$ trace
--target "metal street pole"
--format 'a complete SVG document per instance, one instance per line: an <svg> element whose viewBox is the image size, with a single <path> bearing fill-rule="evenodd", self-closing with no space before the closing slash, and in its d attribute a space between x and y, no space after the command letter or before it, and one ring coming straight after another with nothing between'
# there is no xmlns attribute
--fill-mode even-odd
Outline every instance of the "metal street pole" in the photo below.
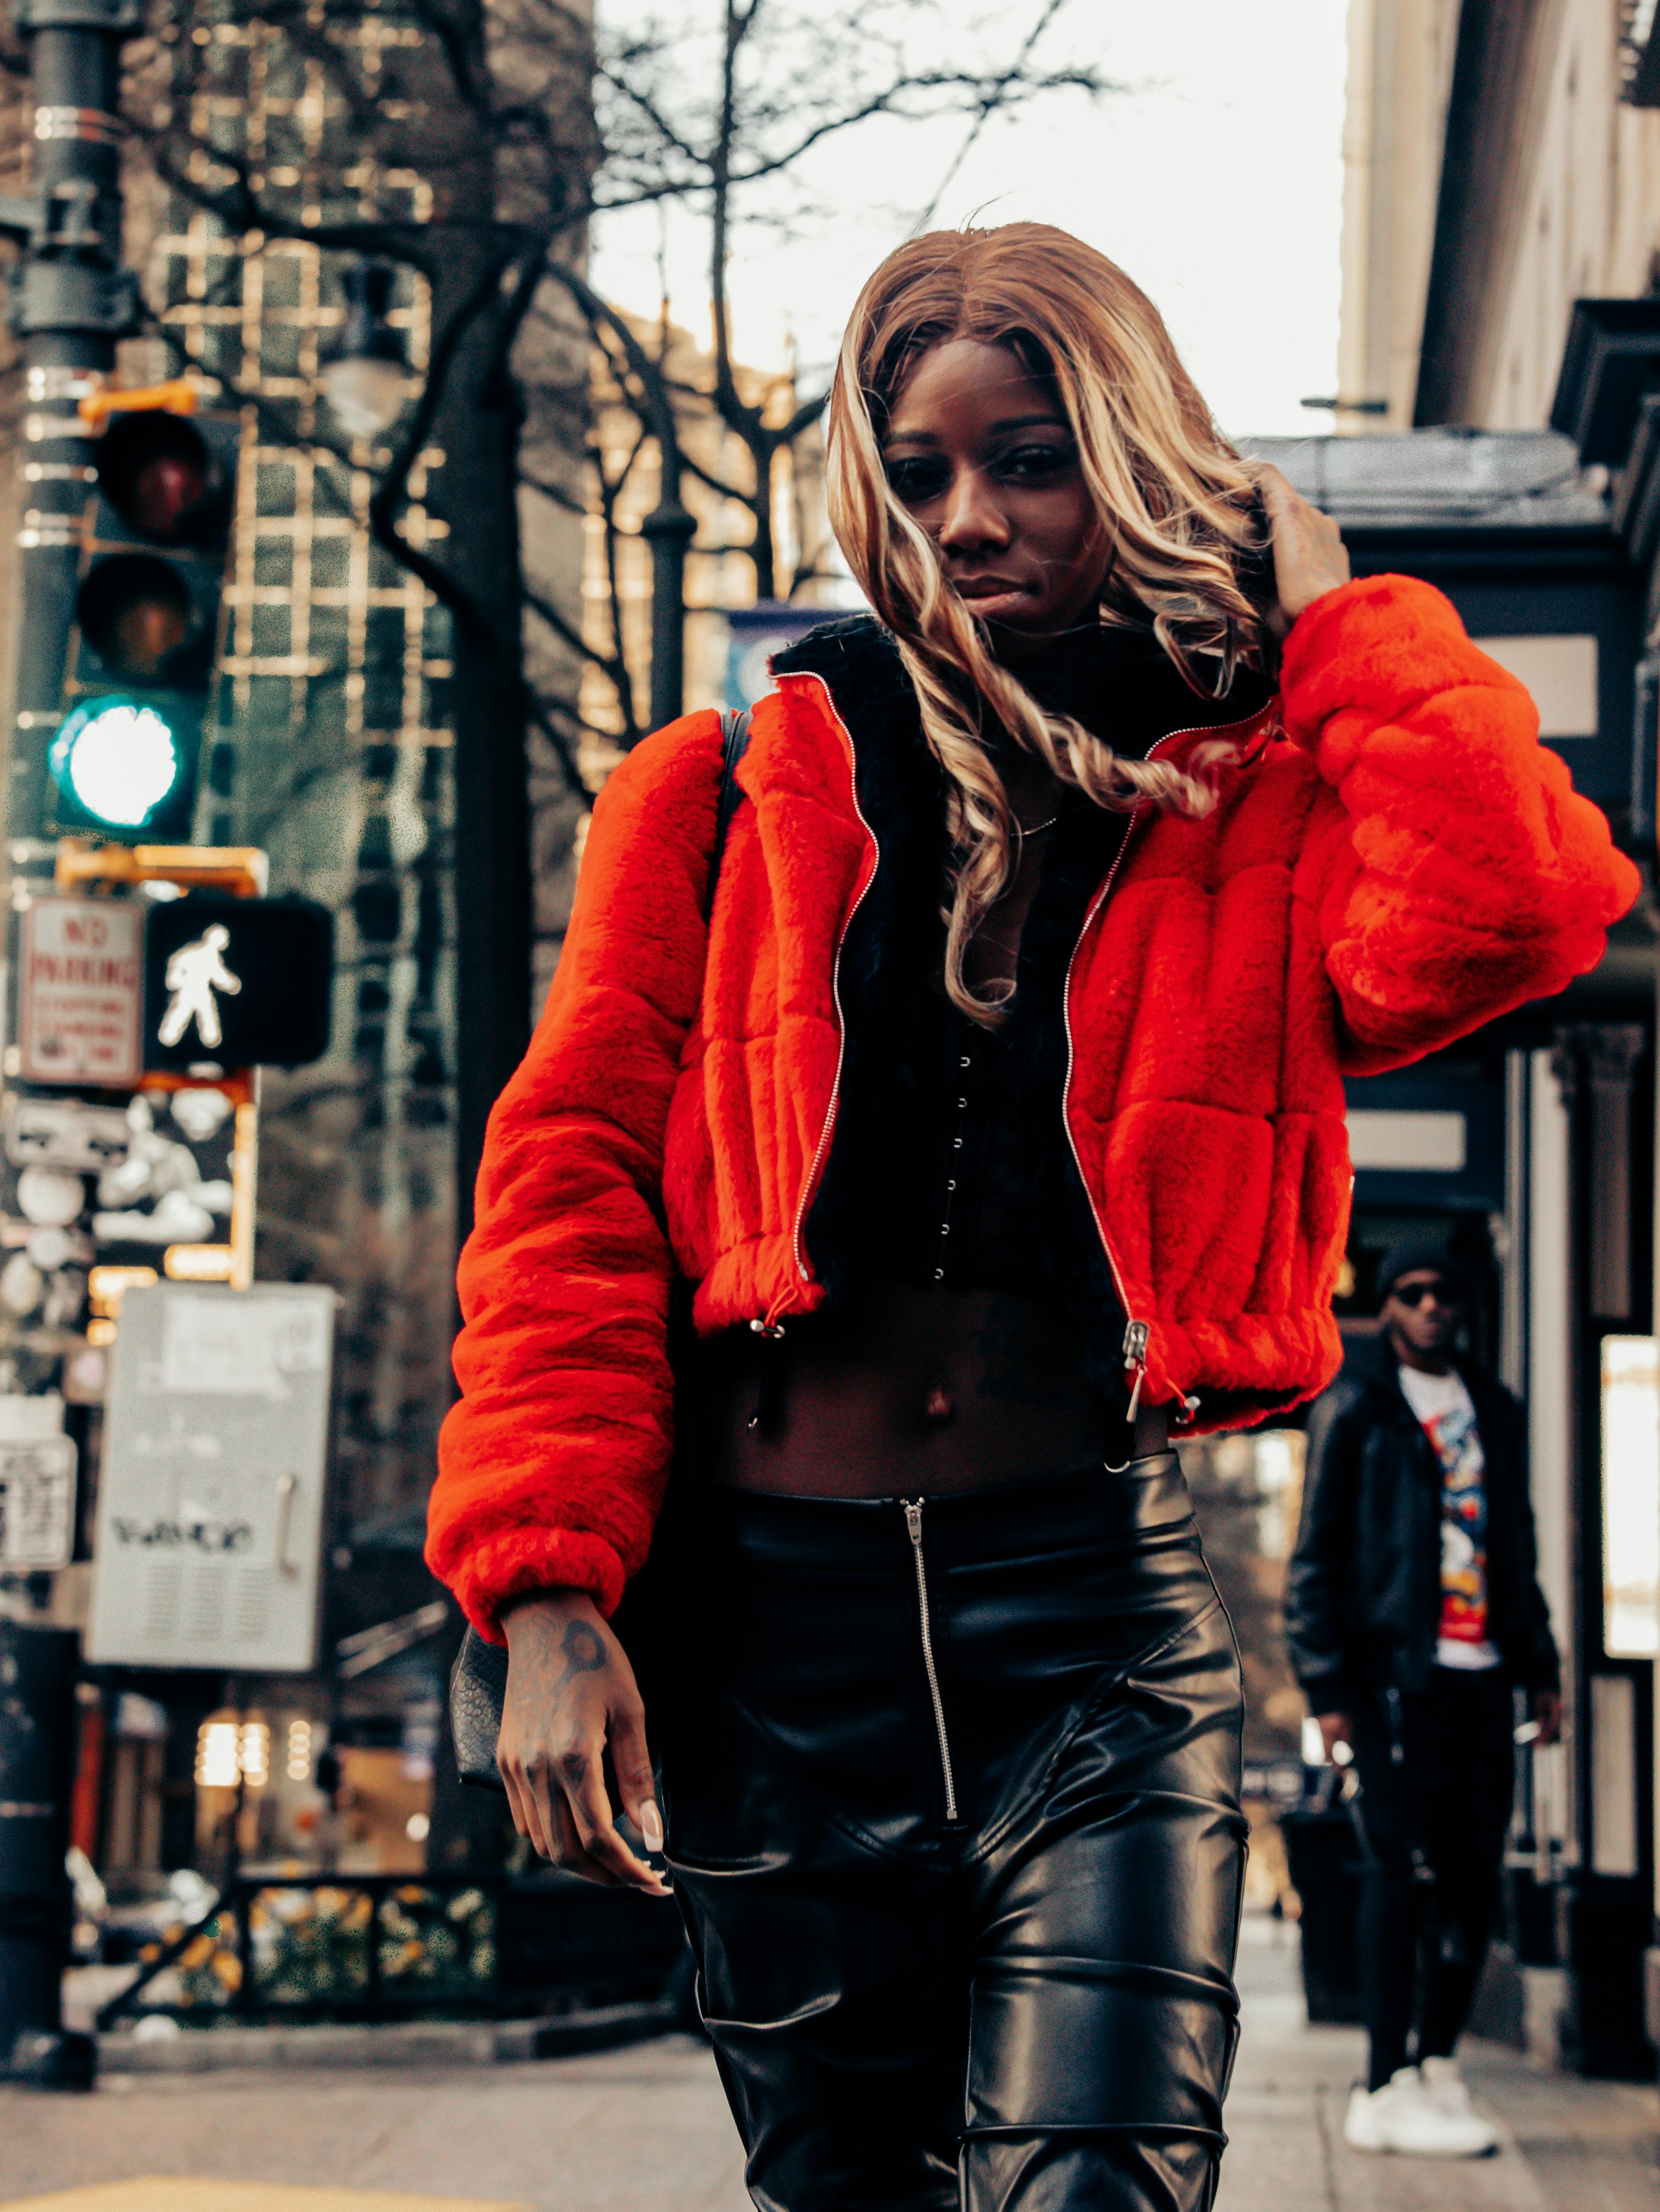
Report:
<svg viewBox="0 0 1660 2212"><path fill-rule="evenodd" d="M120 44L141 27L141 0L20 0L15 21L30 42L35 191L27 198L0 198L0 228L23 240L27 250L8 280L7 319L23 340L27 404L23 441L18 658L7 795L8 830L12 839L40 837L50 816L45 758L58 715L79 573L82 519L93 479L92 449L77 403L108 382L118 337L135 327L137 312L137 280L121 264L119 77Z"/></svg>
<svg viewBox="0 0 1660 2212"><path fill-rule="evenodd" d="M696 520L680 502L677 489L670 493L666 472L664 478L666 495L661 503L641 521L641 532L652 546L653 601L650 697L650 720L653 729L660 729L684 713L684 568L687 550L697 527Z"/></svg>
<svg viewBox="0 0 1660 2212"><path fill-rule="evenodd" d="M71 1898L65 1865L77 1731L75 1692L79 1639L72 1631L0 1620L0 2076L51 2087L86 2087L92 2082L95 2054L91 2037L62 2031L60 1981L69 1953Z"/></svg>
<svg viewBox="0 0 1660 2212"><path fill-rule="evenodd" d="M16 682L7 744L6 821L12 841L41 839L50 818L46 757L59 714L81 564L82 520L94 477L92 451L77 403L108 382L117 337L134 326L138 300L135 278L121 266L119 81L120 43L141 26L141 0L17 0L15 26L30 40L33 127L33 192L0 198L0 228L21 240L26 251L8 277L7 319L23 342L27 400L22 450ZM70 1895L64 1865L77 1735L74 1697L79 1640L71 1631L0 1620L0 2075L55 2086L88 2086L95 2057L91 2038L63 2032L58 1991L69 1954Z"/></svg>
<svg viewBox="0 0 1660 2212"><path fill-rule="evenodd" d="M660 504L640 523L641 533L652 546L653 601L650 724L656 730L684 713L684 571L686 554L697 526L682 498L683 464L671 395L660 368L647 355L624 319L572 271L550 258L544 271L566 289L596 333L603 324L614 336L639 386L643 410L658 447Z"/></svg>

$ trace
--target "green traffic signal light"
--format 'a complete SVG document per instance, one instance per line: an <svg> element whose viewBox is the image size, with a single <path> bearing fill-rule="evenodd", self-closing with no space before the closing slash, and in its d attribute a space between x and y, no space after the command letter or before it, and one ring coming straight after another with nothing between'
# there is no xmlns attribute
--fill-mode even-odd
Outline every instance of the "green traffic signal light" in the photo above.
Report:
<svg viewBox="0 0 1660 2212"><path fill-rule="evenodd" d="M188 836L194 791L194 756L199 737L192 716L165 695L131 696L107 694L86 701L64 719L49 749L47 766L58 795L56 814L59 830L90 830L120 842L167 841Z"/></svg>

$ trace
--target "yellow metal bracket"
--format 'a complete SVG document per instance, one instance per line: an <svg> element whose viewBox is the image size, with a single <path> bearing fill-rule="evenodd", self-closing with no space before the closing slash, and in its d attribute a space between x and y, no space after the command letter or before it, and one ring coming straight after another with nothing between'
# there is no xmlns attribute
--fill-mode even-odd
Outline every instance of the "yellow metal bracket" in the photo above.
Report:
<svg viewBox="0 0 1660 2212"><path fill-rule="evenodd" d="M129 389L103 388L83 395L78 402L78 413L90 428L101 428L106 417L116 412L160 410L182 415L194 413L199 404L200 394L195 384L182 378L151 386Z"/></svg>

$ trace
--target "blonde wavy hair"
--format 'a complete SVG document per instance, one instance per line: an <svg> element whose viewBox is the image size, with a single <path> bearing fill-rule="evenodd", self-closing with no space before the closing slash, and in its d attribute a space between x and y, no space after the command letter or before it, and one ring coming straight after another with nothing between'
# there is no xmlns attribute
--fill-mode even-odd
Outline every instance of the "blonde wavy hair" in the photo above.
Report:
<svg viewBox="0 0 1660 2212"><path fill-rule="evenodd" d="M1104 807L1129 811L1142 802L1196 816L1215 805L1214 773L1235 749L1219 738L1194 748L1186 768L1123 757L1070 716L1048 713L992 654L984 630L943 577L933 543L891 490L880 450L892 409L924 354L961 337L1008 346L1062 406L1100 526L1106 574L1100 611L1104 623L1148 627L1195 692L1222 697L1240 665L1266 666L1272 651L1262 616L1238 581L1240 561L1259 541L1251 467L1221 438L1152 302L1112 261L1059 228L1023 222L988 229L932 233L906 242L883 263L861 291L842 343L830 400L827 468L830 520L855 578L896 639L918 698L924 732L948 779L947 826L954 852L945 975L951 1000L983 1026L999 1023L1013 985L975 991L964 974L969 945L1013 875L1018 831L992 750L1000 732Z"/></svg>

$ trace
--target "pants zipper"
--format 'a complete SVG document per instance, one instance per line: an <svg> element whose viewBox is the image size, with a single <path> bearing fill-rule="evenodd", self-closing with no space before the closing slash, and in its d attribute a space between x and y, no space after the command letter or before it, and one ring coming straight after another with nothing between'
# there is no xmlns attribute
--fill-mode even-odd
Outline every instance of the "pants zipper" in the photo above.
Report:
<svg viewBox="0 0 1660 2212"><path fill-rule="evenodd" d="M919 1605L921 1651L933 1709L941 1766L946 1820L953 1822L958 1818L952 1764L931 1632L928 1586L922 1544L922 1500L902 1500L913 1557Z"/></svg>

